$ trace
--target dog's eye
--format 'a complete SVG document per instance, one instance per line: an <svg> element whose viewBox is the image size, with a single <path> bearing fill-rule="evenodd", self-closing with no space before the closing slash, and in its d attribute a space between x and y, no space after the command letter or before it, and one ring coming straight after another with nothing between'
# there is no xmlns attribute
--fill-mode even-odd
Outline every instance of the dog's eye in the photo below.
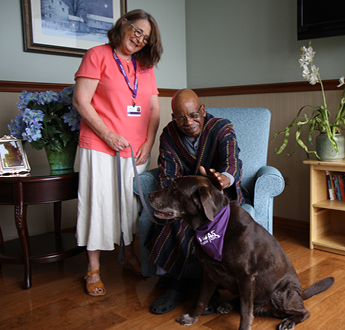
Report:
<svg viewBox="0 0 345 330"><path fill-rule="evenodd" d="M171 187L172 193L174 197L175 198L176 198L182 195L181 194L181 193L177 187L175 180L173 180L170 187Z"/></svg>

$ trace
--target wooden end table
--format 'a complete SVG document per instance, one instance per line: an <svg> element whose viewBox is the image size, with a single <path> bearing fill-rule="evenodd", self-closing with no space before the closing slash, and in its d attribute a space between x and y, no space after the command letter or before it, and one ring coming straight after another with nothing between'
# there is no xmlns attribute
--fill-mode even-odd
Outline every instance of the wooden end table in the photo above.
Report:
<svg viewBox="0 0 345 330"><path fill-rule="evenodd" d="M4 243L0 226L0 270L1 268L1 261L16 264L24 264L24 275L23 288L27 289L31 287L31 265L34 263L45 263L59 261L78 254L86 250L84 247L78 247L73 233L61 233L61 202L77 198L78 192L78 172L71 171L67 172L62 171L52 174L48 166L33 166L29 176L0 176L0 205L14 205L14 218L19 238ZM54 218L55 232L41 235L29 236L27 224L27 205L34 204L41 204L43 203L54 203ZM5 220L0 218L0 223Z"/></svg>

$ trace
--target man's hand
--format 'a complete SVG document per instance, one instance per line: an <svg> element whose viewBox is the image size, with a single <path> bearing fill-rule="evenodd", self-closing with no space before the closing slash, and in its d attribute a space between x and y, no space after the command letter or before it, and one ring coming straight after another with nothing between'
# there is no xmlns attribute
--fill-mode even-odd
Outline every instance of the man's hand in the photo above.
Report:
<svg viewBox="0 0 345 330"><path fill-rule="evenodd" d="M201 165L199 169L202 176L204 176L208 177L208 178L217 189L222 190L223 190L228 187L230 183L230 179L227 176L223 175L215 170L216 169L210 169L208 175L203 165L202 167Z"/></svg>

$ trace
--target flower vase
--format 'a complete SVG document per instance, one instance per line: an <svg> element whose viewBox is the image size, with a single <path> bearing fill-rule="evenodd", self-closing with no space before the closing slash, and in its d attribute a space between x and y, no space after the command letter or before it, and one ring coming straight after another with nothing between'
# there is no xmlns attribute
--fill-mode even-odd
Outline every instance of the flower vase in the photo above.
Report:
<svg viewBox="0 0 345 330"><path fill-rule="evenodd" d="M343 135L339 134L335 134L335 140L337 144L338 148L338 152L332 148L332 144L328 137L326 133L320 133L316 138L316 151L321 160L326 161L338 161L343 159L345 155L345 139Z"/></svg>
<svg viewBox="0 0 345 330"><path fill-rule="evenodd" d="M73 170L78 143L76 142L70 142L64 147L63 147L61 151L53 151L47 147L45 147L45 149L49 165L52 172Z"/></svg>

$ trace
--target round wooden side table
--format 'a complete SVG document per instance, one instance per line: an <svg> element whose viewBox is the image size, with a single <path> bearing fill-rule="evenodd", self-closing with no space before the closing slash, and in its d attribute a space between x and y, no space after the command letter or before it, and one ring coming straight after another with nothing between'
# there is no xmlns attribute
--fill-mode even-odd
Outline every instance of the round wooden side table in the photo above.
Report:
<svg viewBox="0 0 345 330"><path fill-rule="evenodd" d="M34 263L45 263L59 261L78 254L86 250L84 247L78 247L73 233L65 233L61 232L61 205L63 201L69 200L77 198L78 192L78 172L71 171L67 172L62 171L52 174L48 166L33 166L29 176L20 176L12 175L0 176L0 205L14 205L14 218L19 238L6 242L3 241L3 237L0 226L0 270L1 268L1 262L20 264L24 264L24 275L23 288L27 289L31 287L31 265ZM54 203L54 220L55 232L39 235L29 236L27 224L27 205L34 204L41 204L43 203ZM0 221L9 221L0 217Z"/></svg>

